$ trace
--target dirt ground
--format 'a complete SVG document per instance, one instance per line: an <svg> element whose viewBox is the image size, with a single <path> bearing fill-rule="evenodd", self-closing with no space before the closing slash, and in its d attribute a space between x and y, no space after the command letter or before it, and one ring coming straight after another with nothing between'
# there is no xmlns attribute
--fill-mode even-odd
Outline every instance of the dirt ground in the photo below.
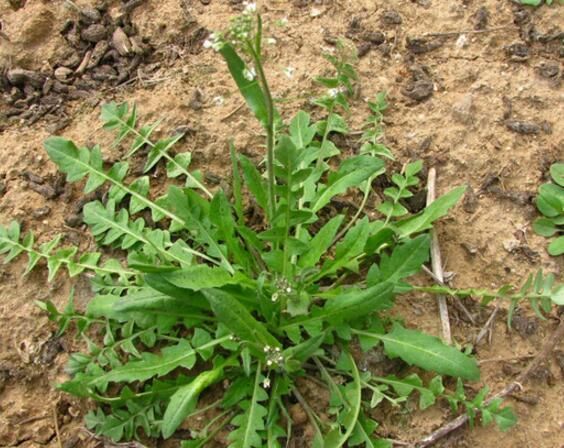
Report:
<svg viewBox="0 0 564 448"><path fill-rule="evenodd" d="M358 130L367 111L364 99L386 90L391 107L386 113L385 141L401 163L419 158L437 169L439 192L464 183L473 190L439 227L441 247L454 287L482 286L496 288L506 283L520 284L528 274L541 268L562 280L564 261L547 256L546 240L533 234L530 224L536 215L532 199L552 162L564 159L564 91L562 87L564 6L524 9L507 0L306 0L282 1L259 2L269 39L267 73L284 114L302 107L317 113L309 104L314 77L330 70L321 53L332 49L333 37L346 36L359 48L360 89L353 128ZM10 0L0 3L0 160L0 224L16 218L42 242L60 233L85 250L96 245L80 221L79 188L63 185L41 144L53 132L84 144L96 142L105 145L107 160L117 160L124 152L110 147L111 136L100 129L99 105L110 100L135 102L145 122L163 118L160 129L168 134L182 126L188 133L178 150L192 151L195 162L211 182L226 179L227 138L233 137L238 149L259 159L261 137L218 56L201 46L210 31L223 27L242 8L238 0L185 0L107 1L101 15L102 29L93 28L69 1ZM49 298L60 308L66 303L71 287L75 286L77 305L83 308L91 295L86 277L71 281L61 274L49 285L44 267L22 279L25 259L0 267L0 447L77 447L112 446L91 437L81 424L87 405L54 390L52 385L66 378L64 367L70 353L82 345L70 336L54 338L55 327L32 302ZM564 448L564 421L561 398L564 394L564 349L562 345L517 396L508 400L520 418L517 427L503 435L494 427L461 430L437 444L445 447ZM496 392L519 373L555 327L556 313L542 322L525 306L519 311L513 332L506 329L504 303L489 338L475 348L482 370L482 382ZM426 412L392 413L382 416L381 436L412 443L453 417L445 405ZM410 297L396 306L407 321L435 335L440 329L434 297ZM477 325L469 324L451 307L455 339L461 344L472 343L494 307L481 308L467 304L477 317ZM137 47L121 55L102 42L110 41L117 22ZM86 54L97 45L107 54L80 73ZM102 2L75 0L78 8L101 6Z"/></svg>

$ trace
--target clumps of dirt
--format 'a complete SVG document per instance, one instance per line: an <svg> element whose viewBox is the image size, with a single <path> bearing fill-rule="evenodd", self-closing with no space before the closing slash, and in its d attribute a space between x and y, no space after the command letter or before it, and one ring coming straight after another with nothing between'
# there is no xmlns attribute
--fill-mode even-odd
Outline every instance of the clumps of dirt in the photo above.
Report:
<svg viewBox="0 0 564 448"><path fill-rule="evenodd" d="M61 109L68 100L81 99L87 101L93 101L92 92L102 90L107 87L125 84L136 78L138 69L142 63L146 62L153 51L146 40L139 36L136 28L131 21L131 12L144 0L131 0L121 4L119 13L113 17L109 12L107 5L103 3L96 7L76 8L76 18L70 19L64 23L60 32L67 46L48 71L36 71L17 66L6 68L0 77L0 89L6 122L22 121L29 126L45 116L51 116L59 124L59 129L51 129L55 133L67 123L60 120Z"/></svg>
<svg viewBox="0 0 564 448"><path fill-rule="evenodd" d="M358 57L361 58L365 56L373 49L378 49L383 54L389 53L389 44L387 43L388 39L385 33L379 30L375 30L374 28L368 28L363 25L362 20L359 16L354 16L349 23L345 33L345 37L355 43ZM327 34L324 37L324 41L330 45L335 45L338 39L335 35Z"/></svg>

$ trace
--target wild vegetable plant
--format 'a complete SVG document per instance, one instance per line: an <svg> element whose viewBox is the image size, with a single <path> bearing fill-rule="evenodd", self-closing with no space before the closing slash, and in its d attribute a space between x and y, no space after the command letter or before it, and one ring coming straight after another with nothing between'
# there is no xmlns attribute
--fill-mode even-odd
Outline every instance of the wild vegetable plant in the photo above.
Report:
<svg viewBox="0 0 564 448"><path fill-rule="evenodd" d="M545 237L550 237L557 236L551 242L548 247L548 251L550 255L556 256L564 254L564 213L564 163L554 163L550 169L550 174L553 182L543 184L539 188L538 195L536 201L537 208L543 217L537 218L533 224L533 228L536 233Z"/></svg>
<svg viewBox="0 0 564 448"><path fill-rule="evenodd" d="M84 181L84 192L104 191L103 200L90 202L84 208L84 220L100 246L127 251L126 264L98 253L82 253L57 238L36 248L31 232L23 236L17 222L0 229L0 249L10 261L25 252L28 256L27 273L45 259L51 280L62 267L72 276L90 271L95 295L84 312L76 311L72 298L61 312L49 301L38 303L64 331L73 323L86 344L86 352L72 354L66 370L72 378L58 386L63 391L95 401L99 406L85 417L88 428L115 441L143 437L174 437L180 427L194 421L194 417L207 415L205 427L190 426L191 439L183 442L185 448L206 447L219 431L228 427L230 448L287 447L294 429L288 407L297 402L307 415L314 434L310 446L330 448L344 446L387 447L392 443L377 434L378 423L371 417L376 406L398 406L415 393L423 410L444 396L482 418L482 422L498 421L506 429L513 413L497 404L484 408L481 401L465 398L462 380L478 381L480 372L474 358L388 315L397 297L407 293L438 292L461 296L474 293L488 299L510 295L508 288L495 292L476 290L463 291L412 285L409 280L429 258L429 229L457 203L466 188L455 188L418 213L411 214L404 204L418 186L421 162L407 163L400 173L393 173L377 209L381 216L374 220L362 215L375 179L386 174L386 160L394 157L381 142L382 115L387 106L384 94L369 103L370 113L355 156L343 157L332 136L349 134L346 118L357 77L353 59L343 46L327 58L336 74L316 79L326 92L311 105L322 118L316 121L303 109L284 122L269 88L263 65L261 17L249 8L222 34L215 34L207 44L221 53L235 82L265 132L265 172L231 146L232 193L206 187L201 174L190 169L191 155L172 151L182 136L155 139L157 124L140 124L135 106L111 103L102 107L103 128L116 133L116 144L129 145L128 158L147 153L143 176L133 177L125 160L106 166L99 146L88 148L56 136L44 142L48 154L71 183ZM364 353L377 349L414 367L398 375L377 375L364 366ZM354 216L332 212L331 202L339 195L359 189L362 204ZM155 197L148 174L159 164L164 164L171 184L163 195ZM551 300L562 292L550 282L549 288L523 290L511 297ZM442 375L458 378L460 384L453 395L444 390ZM252 207L261 211L264 223L251 225L247 211ZM303 384L317 384L320 397L307 396ZM419 376L420 369L434 372L435 377Z"/></svg>

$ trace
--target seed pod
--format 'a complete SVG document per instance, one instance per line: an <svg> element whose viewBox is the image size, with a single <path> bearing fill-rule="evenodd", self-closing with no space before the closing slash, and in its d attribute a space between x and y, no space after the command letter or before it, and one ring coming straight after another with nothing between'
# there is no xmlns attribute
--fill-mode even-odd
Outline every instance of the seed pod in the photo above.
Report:
<svg viewBox="0 0 564 448"><path fill-rule="evenodd" d="M112 36L112 46L118 51L120 55L125 56L131 53L132 49L132 45L128 37L121 27L117 27L114 32Z"/></svg>
<svg viewBox="0 0 564 448"><path fill-rule="evenodd" d="M102 41L106 36L106 30L104 26L100 24L93 24L88 27L81 32L82 39L91 42L96 43Z"/></svg>

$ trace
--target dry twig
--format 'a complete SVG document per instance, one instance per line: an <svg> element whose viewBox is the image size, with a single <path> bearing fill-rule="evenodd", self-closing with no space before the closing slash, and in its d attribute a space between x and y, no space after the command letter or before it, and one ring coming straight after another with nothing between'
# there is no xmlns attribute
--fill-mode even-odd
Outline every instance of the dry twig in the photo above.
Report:
<svg viewBox="0 0 564 448"><path fill-rule="evenodd" d="M432 270L434 275L439 282L444 282L444 278L441 260L440 248L437 235L435 230L431 228L431 256ZM443 338L446 343L450 345L452 341L448 309L446 299L444 296L438 296L438 302ZM427 206L429 206L435 199L436 170L432 168L428 172L427 195Z"/></svg>

